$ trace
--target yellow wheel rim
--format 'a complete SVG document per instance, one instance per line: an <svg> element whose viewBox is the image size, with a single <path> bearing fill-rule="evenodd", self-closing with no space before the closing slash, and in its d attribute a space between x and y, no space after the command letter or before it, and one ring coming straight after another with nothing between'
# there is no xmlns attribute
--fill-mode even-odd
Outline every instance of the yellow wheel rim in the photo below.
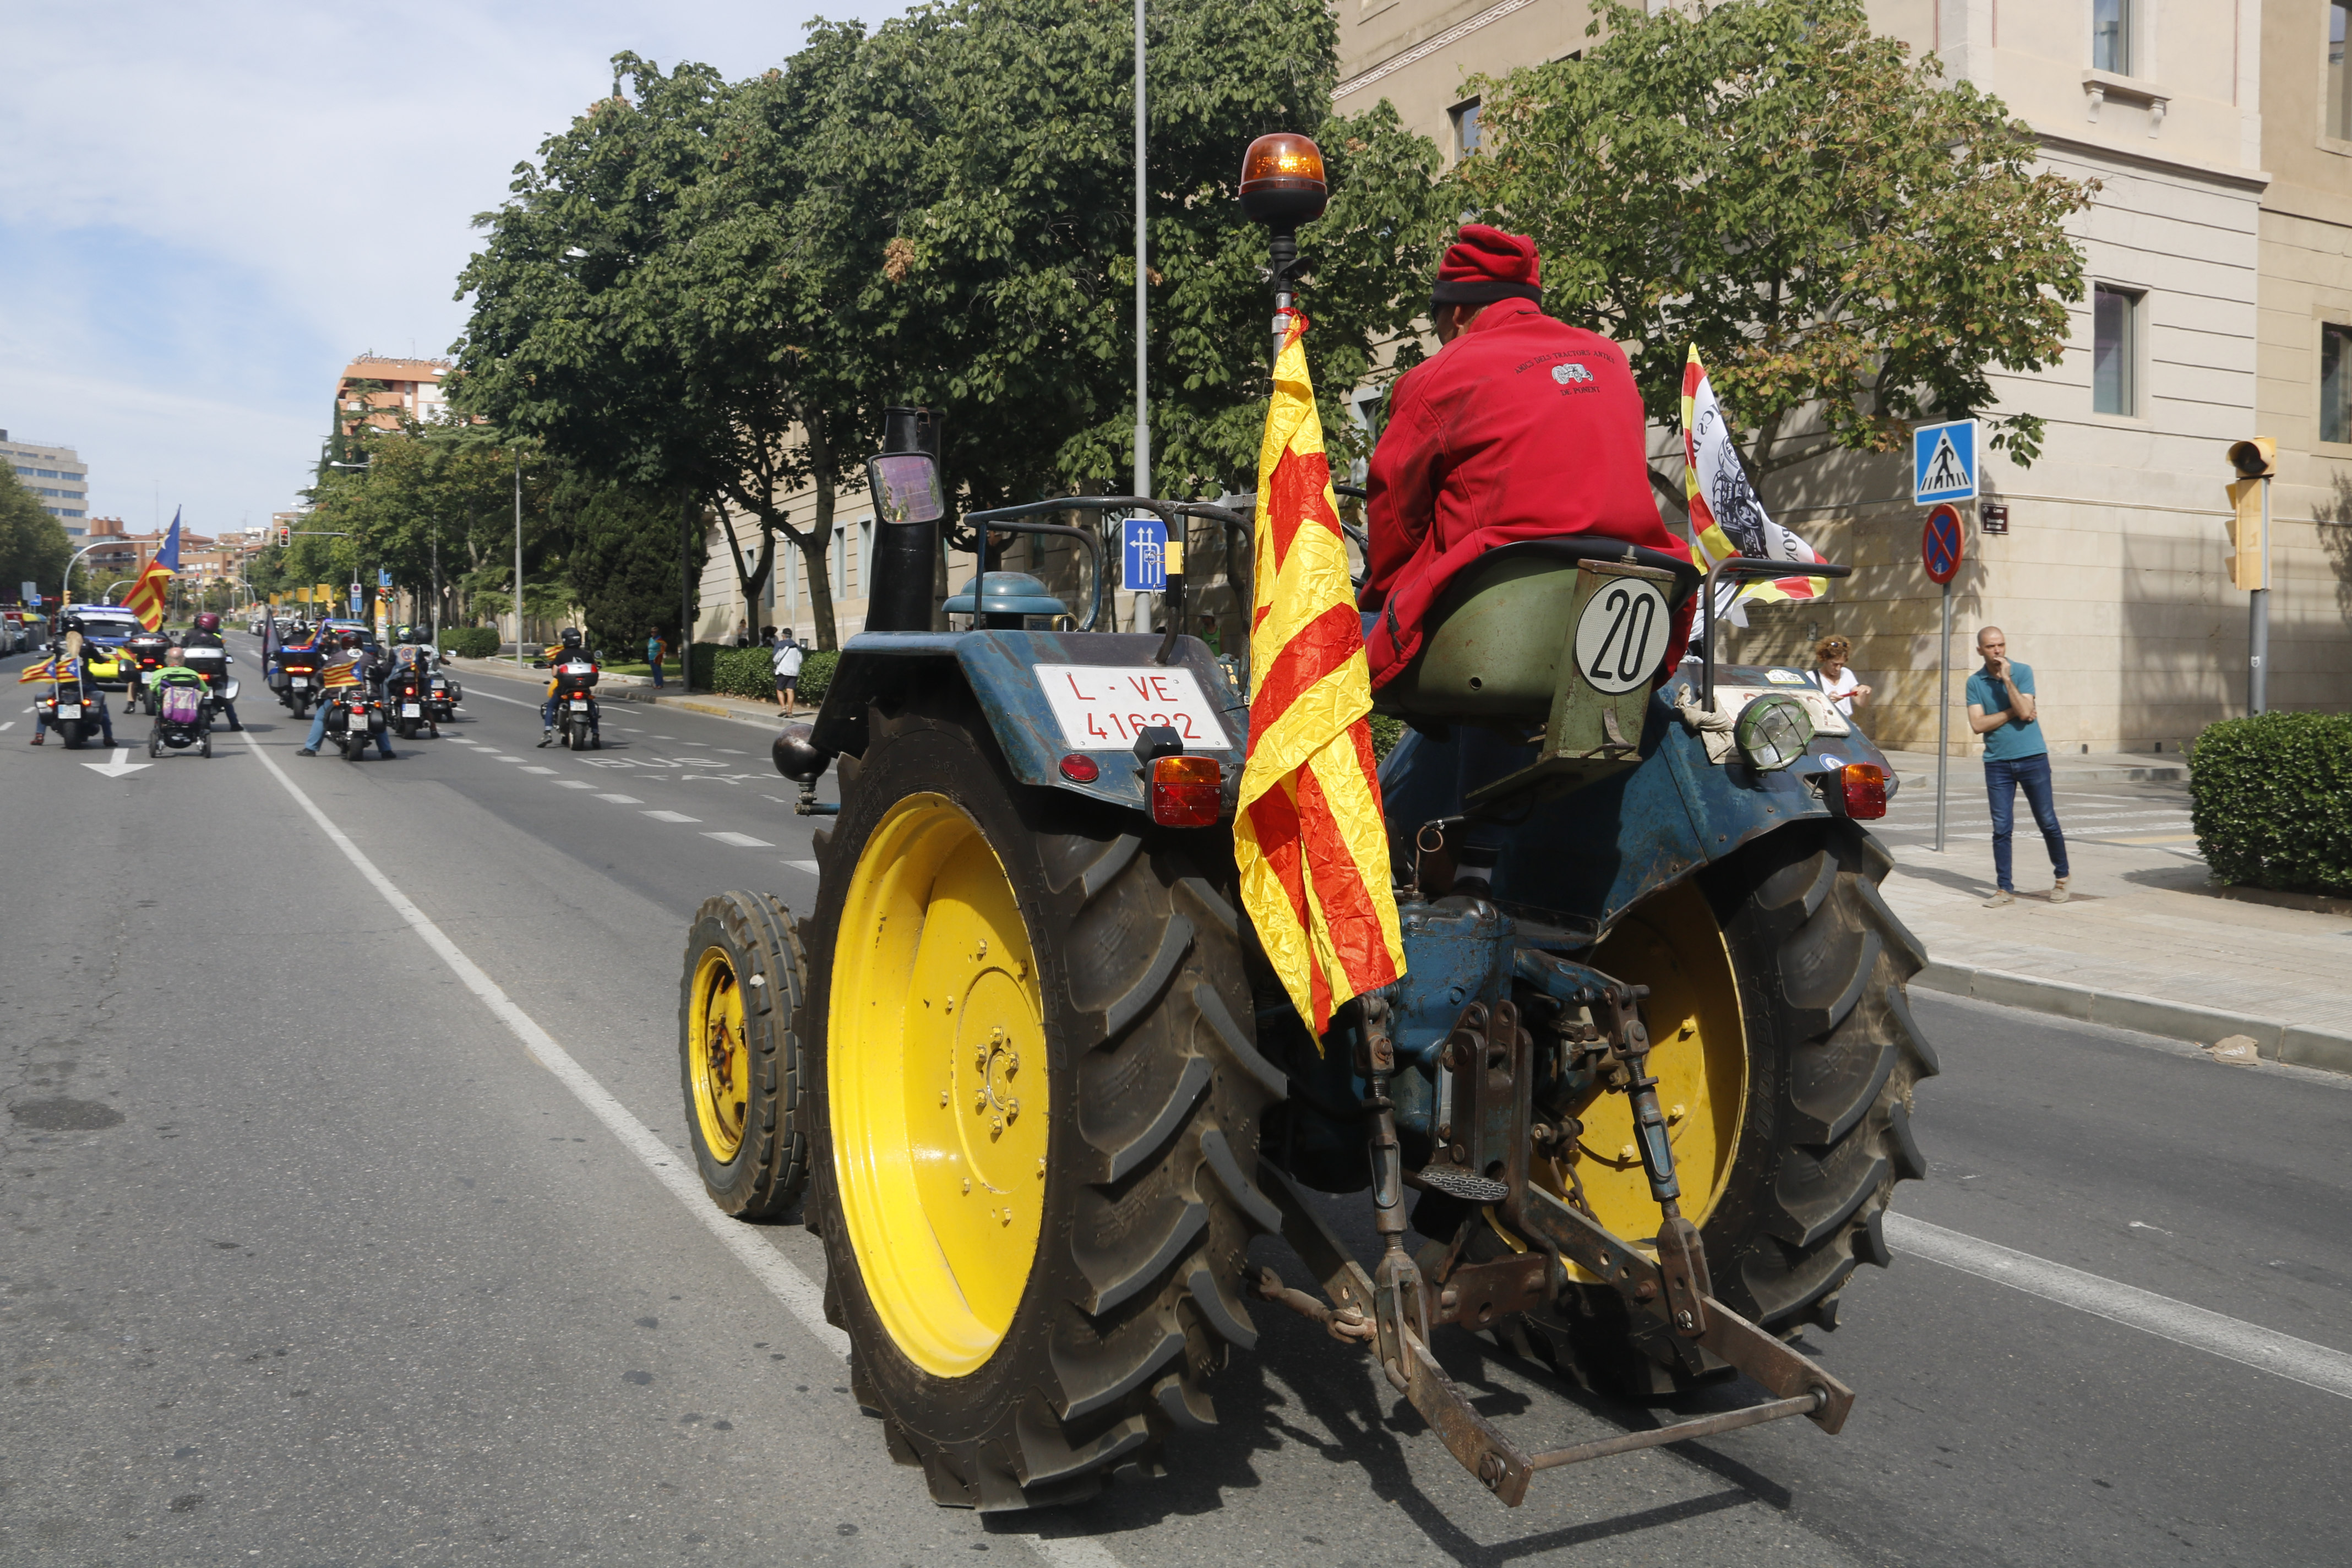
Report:
<svg viewBox="0 0 2352 1568"><path fill-rule="evenodd" d="M1027 929L1004 868L972 818L943 796L921 794L898 802L871 835L850 882L835 943L828 1025L827 1080L835 1163L843 1215L868 1296L898 1347L920 1368L942 1378L966 1375L984 1363L1008 1331L1034 1265L1041 1226L1051 1108L1042 1004Z"/></svg>
<svg viewBox="0 0 2352 1568"><path fill-rule="evenodd" d="M741 994L731 961L722 948L708 947L698 960L694 979L690 1067L696 1115L704 1144L720 1163L731 1163L741 1147L746 1124L751 1066Z"/></svg>
<svg viewBox="0 0 2352 1568"><path fill-rule="evenodd" d="M1592 966L1623 982L1650 987L1644 1013L1654 1046L1647 1063L1667 1117L1685 1216L1703 1226L1727 1186L1738 1142L1747 1084L1746 1037L1729 952L1706 898L1687 881L1638 907L1593 953ZM1629 1098L1603 1089L1574 1111L1584 1126L1572 1163L1598 1220L1619 1236L1646 1237L1655 1234L1661 1218L1634 1146Z"/></svg>

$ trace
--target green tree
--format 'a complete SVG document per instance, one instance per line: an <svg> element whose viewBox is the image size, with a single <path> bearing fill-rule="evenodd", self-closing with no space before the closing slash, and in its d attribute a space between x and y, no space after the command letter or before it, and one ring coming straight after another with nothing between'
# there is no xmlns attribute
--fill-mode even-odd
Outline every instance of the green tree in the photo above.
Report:
<svg viewBox="0 0 2352 1568"><path fill-rule="evenodd" d="M2036 169L2037 136L1970 83L1943 84L1940 62L1870 32L1862 0L1738 0L1692 11L1592 0L1594 46L1577 57L1480 80L1482 150L1457 166L1453 185L1485 219L1534 236L1543 251L1546 308L1616 338L1629 353L1651 419L1678 428L1684 357L1696 344L1727 408L1745 424L1742 455L1756 479L1833 449L1895 451L1918 419L1982 415L1995 400L1989 371L2038 371L2060 359L2070 302L2083 297L2083 257L2063 226L2097 188ZM2028 463L2040 453L2042 419L2019 413L1989 416L1992 445ZM1680 482L1654 468L1653 484L1680 507Z"/></svg>
<svg viewBox="0 0 2352 1568"><path fill-rule="evenodd" d="M566 529L572 542L569 562L570 583L584 617L590 643L618 660L640 658L648 630L659 629L672 647L680 647L680 519L677 506L667 497L606 482L577 479L558 492L558 511L571 510ZM701 561L694 559L689 581L698 588Z"/></svg>
<svg viewBox="0 0 2352 1568"><path fill-rule="evenodd" d="M12 472L0 475L0 594L13 600L24 582L34 582L44 594L57 594L74 551L62 524L42 506L37 500Z"/></svg>

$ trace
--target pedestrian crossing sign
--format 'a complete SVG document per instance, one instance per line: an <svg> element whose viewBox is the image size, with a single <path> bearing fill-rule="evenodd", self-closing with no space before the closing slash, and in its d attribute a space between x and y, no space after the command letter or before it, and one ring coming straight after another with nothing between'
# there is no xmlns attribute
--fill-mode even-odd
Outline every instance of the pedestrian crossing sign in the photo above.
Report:
<svg viewBox="0 0 2352 1568"><path fill-rule="evenodd" d="M1912 434L1915 502L1921 505L1971 500L1979 495L1977 420L1968 419L1916 427Z"/></svg>

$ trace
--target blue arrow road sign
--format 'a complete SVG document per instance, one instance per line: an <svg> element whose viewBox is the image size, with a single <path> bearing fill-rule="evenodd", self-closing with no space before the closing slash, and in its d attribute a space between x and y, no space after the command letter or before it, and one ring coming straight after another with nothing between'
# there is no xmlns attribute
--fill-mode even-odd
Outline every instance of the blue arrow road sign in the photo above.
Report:
<svg viewBox="0 0 2352 1568"><path fill-rule="evenodd" d="M1134 517L1124 520L1122 526L1122 585L1129 591L1159 593L1166 591L1167 580L1165 552L1168 540L1166 525L1152 517Z"/></svg>
<svg viewBox="0 0 2352 1568"><path fill-rule="evenodd" d="M1974 500L1979 492L1979 454L1977 421L1969 419L1916 427L1913 433L1914 502L1923 505Z"/></svg>

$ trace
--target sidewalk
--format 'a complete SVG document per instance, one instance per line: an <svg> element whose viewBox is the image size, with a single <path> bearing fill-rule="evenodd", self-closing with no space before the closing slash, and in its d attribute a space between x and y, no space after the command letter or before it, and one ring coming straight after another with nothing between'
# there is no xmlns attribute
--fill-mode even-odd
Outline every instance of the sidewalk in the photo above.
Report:
<svg viewBox="0 0 2352 1568"><path fill-rule="evenodd" d="M2188 758L2171 753L2053 753L2051 760L2054 782L2062 787L2069 784L2139 782L2186 782L2189 775ZM1886 751L1885 754L1906 790L1918 788L1933 792L1937 758L1930 752ZM1949 760L1949 789L1977 788L1982 780L1979 758L1953 756Z"/></svg>
<svg viewBox="0 0 2352 1568"><path fill-rule="evenodd" d="M2170 798L2186 813L2186 786L2082 775L2123 764L2093 757L2087 769L2061 771L2057 784L2061 826L2067 830L2073 898L2066 904L2049 904L2050 867L2021 798L2014 839L2019 901L2001 910L1983 907L1994 889L1980 773L1973 761L1951 773L1952 831L1945 853L1891 814L1884 839L1898 862L1882 889L1889 904L1924 943L1931 962L1913 985L2209 1046L2230 1035L2252 1036L2263 1058L2352 1074L2352 901L2215 886L2187 832L2147 834L2095 826L2101 799L2125 805ZM1918 792L1906 780L1901 821L1932 820L1932 770ZM2140 785L2134 796L2084 793L2101 782ZM2070 804L2084 826L2069 827Z"/></svg>
<svg viewBox="0 0 2352 1568"><path fill-rule="evenodd" d="M772 735L782 731L785 721L781 710L774 704L713 693L683 694L675 685L656 689L646 678L609 675L599 681L595 693L601 700L667 707L762 727ZM510 654L503 660L450 658L447 666L463 682L480 677L529 685L534 693L543 690L548 678L544 670L516 671ZM805 721L813 717L814 710L804 707L794 721Z"/></svg>

